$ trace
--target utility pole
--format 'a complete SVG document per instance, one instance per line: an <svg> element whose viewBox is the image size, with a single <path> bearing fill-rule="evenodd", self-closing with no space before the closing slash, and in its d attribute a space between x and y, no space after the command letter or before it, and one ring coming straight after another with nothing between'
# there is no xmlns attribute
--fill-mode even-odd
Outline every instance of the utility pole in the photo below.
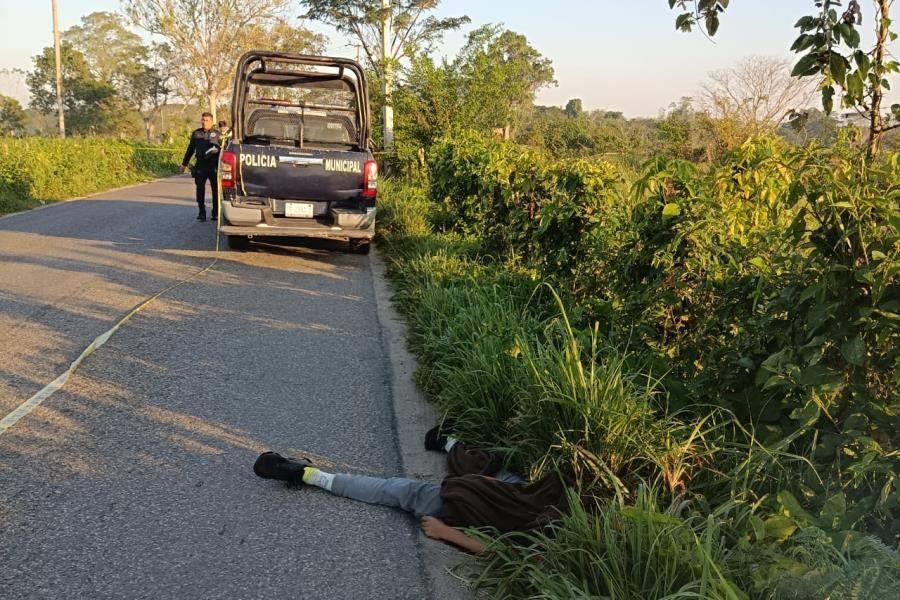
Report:
<svg viewBox="0 0 900 600"><path fill-rule="evenodd" d="M382 46L383 84L384 106L383 112L384 136L384 150L389 150L393 144L394 124L392 101L393 75L393 68L391 50L391 35L392 15L391 0L382 0L382 6L384 14L382 20Z"/></svg>
<svg viewBox="0 0 900 600"><path fill-rule="evenodd" d="M58 121L60 137L65 138L64 104L63 101L63 84L61 60L61 54L60 37L58 19L58 11L57 0L51 0L52 6L53 29L55 54L56 85L58 112Z"/></svg>

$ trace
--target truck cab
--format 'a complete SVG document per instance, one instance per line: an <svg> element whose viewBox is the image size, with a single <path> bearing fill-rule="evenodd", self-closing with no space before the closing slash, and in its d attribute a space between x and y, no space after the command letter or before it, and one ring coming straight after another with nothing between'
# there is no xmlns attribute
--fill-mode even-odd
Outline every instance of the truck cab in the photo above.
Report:
<svg viewBox="0 0 900 600"><path fill-rule="evenodd" d="M237 66L232 102L232 136L221 154L218 174L221 186L220 232L226 236L232 248L245 248L251 239L268 236L334 238L348 240L351 252L368 253L375 226L378 168L369 146L370 113L365 75L360 64L350 59L273 52L251 51L242 56Z"/></svg>

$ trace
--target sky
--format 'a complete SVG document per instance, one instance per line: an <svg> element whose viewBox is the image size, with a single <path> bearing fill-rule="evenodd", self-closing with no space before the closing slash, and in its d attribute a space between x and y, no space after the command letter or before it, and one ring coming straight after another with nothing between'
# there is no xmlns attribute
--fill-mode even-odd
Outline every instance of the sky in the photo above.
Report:
<svg viewBox="0 0 900 600"><path fill-rule="evenodd" d="M473 22L462 30L447 34L437 52L452 57L464 43L466 32L486 23L498 23L525 36L536 49L552 60L558 85L538 92L538 104L563 105L571 98L581 98L585 108L621 111L628 117L653 116L682 97L694 95L710 71L729 67L752 54L791 58L789 48L796 35L793 25L799 17L811 12L812 0L733 0L713 42L697 32L687 34L674 31L675 12L662 0L443 0L437 13L442 16L468 15ZM36 1L0 0L0 68L31 69L31 57L52 43L51 0ZM59 0L61 30L78 23L82 15L97 10L118 11L120 0ZM355 56L355 50L339 35L318 23L306 22L308 26L329 36L329 54ZM28 94L22 82L0 75L0 93L22 97Z"/></svg>

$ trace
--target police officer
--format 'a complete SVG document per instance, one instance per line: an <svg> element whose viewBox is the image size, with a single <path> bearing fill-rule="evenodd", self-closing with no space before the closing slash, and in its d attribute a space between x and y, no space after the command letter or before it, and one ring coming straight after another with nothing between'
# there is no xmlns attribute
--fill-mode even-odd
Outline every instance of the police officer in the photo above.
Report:
<svg viewBox="0 0 900 600"><path fill-rule="evenodd" d="M221 137L223 141L231 135L231 131L227 124L227 120L218 120L218 127Z"/></svg>
<svg viewBox="0 0 900 600"><path fill-rule="evenodd" d="M221 146L221 135L219 131L213 128L213 117L211 113L203 112L201 120L201 127L192 132L189 144L182 162L181 172L185 173L192 155L195 155L195 162L192 172L196 186L196 199L198 206L198 213L197 220L206 222L205 197L206 180L210 182L212 193L212 202L211 219L216 221L218 206L217 169L219 153Z"/></svg>

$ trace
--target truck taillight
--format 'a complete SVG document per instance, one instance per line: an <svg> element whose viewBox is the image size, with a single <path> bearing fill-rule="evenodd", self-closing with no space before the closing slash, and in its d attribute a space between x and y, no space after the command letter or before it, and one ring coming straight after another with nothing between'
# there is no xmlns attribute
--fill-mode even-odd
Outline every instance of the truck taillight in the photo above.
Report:
<svg viewBox="0 0 900 600"><path fill-rule="evenodd" d="M236 154L230 151L226 151L222 153L221 160L221 183L222 187L232 187L235 185L236 163Z"/></svg>
<svg viewBox="0 0 900 600"><path fill-rule="evenodd" d="M369 160L364 163L363 176L363 187L362 196L373 198L377 196L378 165L376 161L372 160Z"/></svg>

